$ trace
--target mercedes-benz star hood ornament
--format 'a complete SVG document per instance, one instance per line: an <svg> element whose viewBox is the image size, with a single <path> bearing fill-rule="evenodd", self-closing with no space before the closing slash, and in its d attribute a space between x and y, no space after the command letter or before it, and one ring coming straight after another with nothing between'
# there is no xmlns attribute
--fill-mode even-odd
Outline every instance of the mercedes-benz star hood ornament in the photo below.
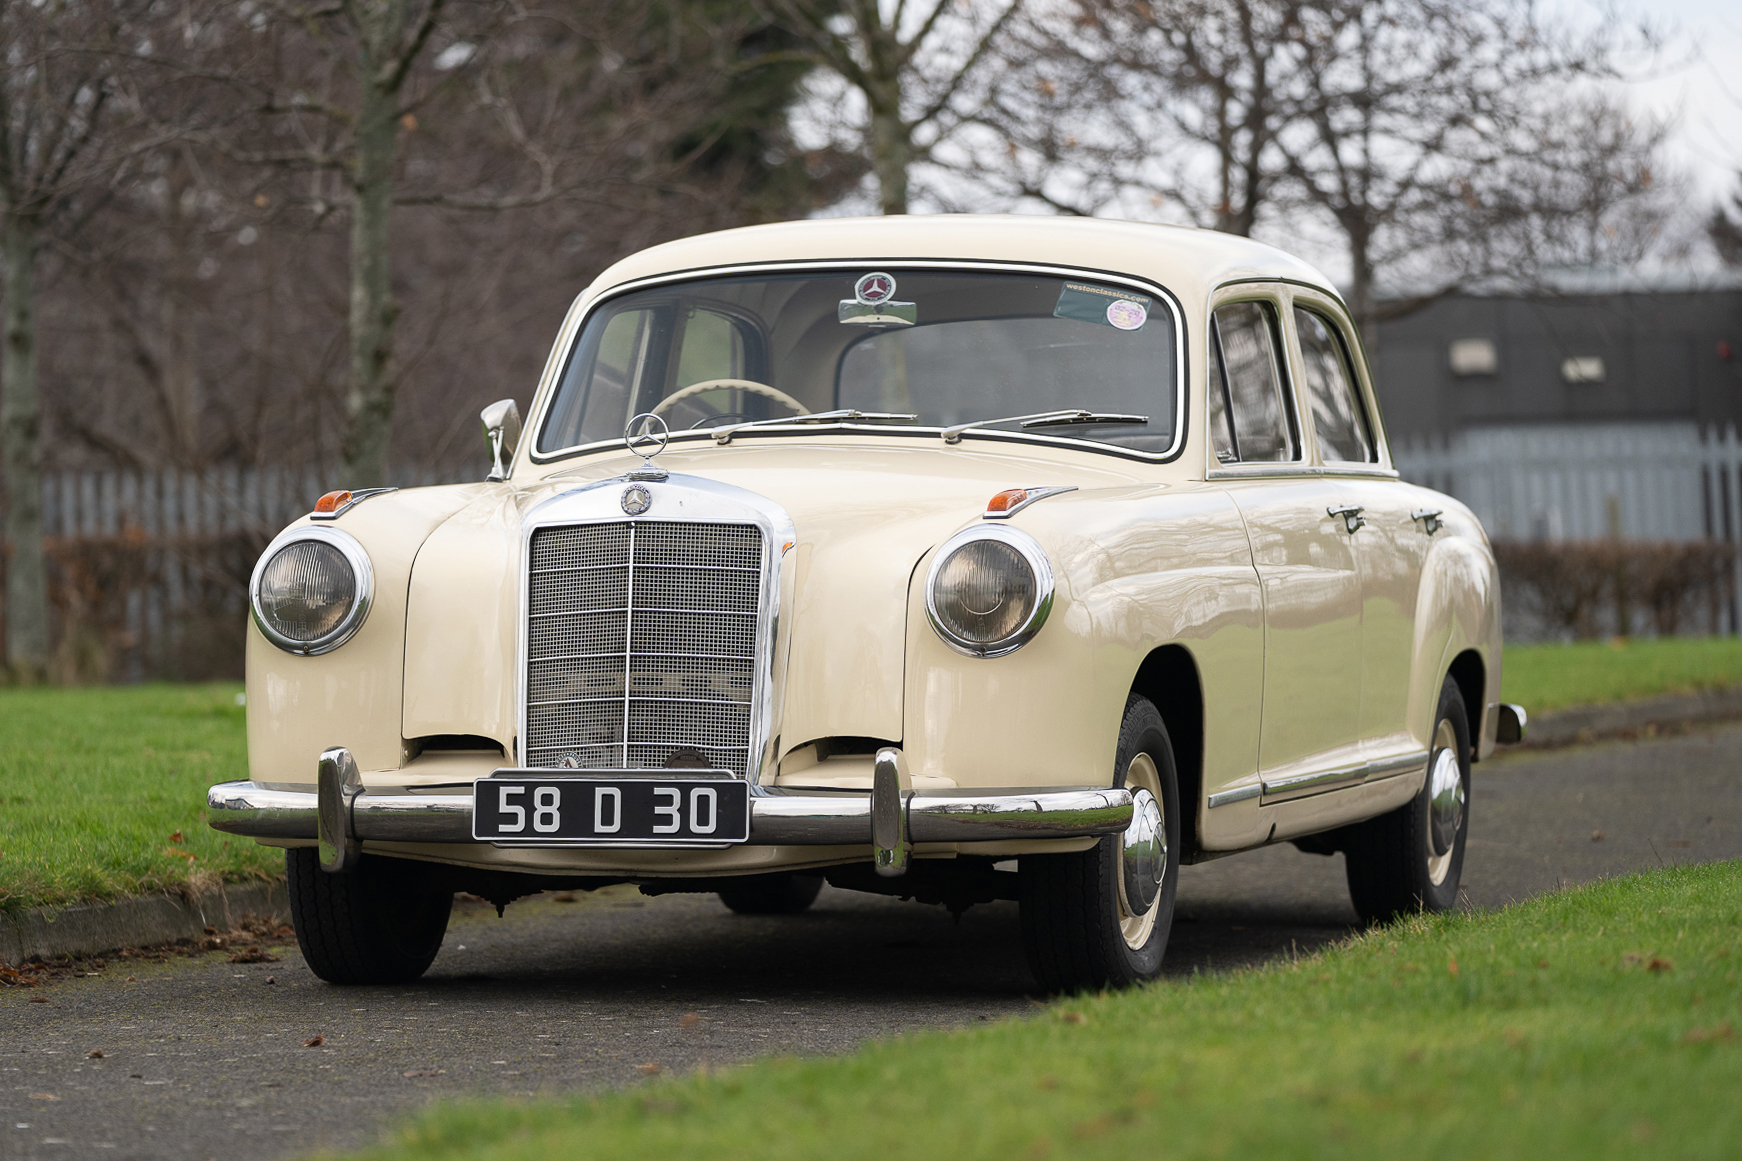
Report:
<svg viewBox="0 0 1742 1161"><path fill-rule="evenodd" d="M632 416L624 430L624 439L627 449L642 456L642 465L624 474L629 480L665 481L670 473L652 464L652 457L665 451L670 435L668 426L662 417L652 412Z"/></svg>

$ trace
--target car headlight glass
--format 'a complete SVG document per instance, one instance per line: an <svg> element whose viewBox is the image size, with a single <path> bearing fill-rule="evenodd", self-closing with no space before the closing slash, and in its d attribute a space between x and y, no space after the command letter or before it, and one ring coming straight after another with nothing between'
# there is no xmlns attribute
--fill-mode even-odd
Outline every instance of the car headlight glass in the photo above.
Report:
<svg viewBox="0 0 1742 1161"><path fill-rule="evenodd" d="M1051 603L1052 573L1038 544L1025 534L1005 526L980 526L955 536L938 551L928 579L927 608L934 627L945 641L960 651L981 656L997 656L1017 649L1037 631Z"/></svg>
<svg viewBox="0 0 1742 1161"><path fill-rule="evenodd" d="M251 603L255 621L265 638L287 651L309 654L322 653L337 647L350 637L360 625L367 608L370 573L368 558L354 539L334 528L297 529L268 548L256 569L251 588Z"/></svg>

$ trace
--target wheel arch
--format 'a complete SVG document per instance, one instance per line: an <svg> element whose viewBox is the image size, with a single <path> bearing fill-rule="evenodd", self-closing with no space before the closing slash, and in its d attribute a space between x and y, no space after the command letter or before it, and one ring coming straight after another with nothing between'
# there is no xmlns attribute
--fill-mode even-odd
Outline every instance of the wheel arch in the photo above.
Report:
<svg viewBox="0 0 1742 1161"><path fill-rule="evenodd" d="M1473 742L1479 738L1486 701L1487 687L1486 666L1479 652L1473 647L1462 650L1452 659L1447 670L1447 675L1457 686L1464 701L1468 728L1473 740L1471 762L1478 760L1477 752L1481 748Z"/></svg>
<svg viewBox="0 0 1742 1161"><path fill-rule="evenodd" d="M1204 706L1202 685L1196 660L1185 646L1175 643L1154 648L1144 659L1133 680L1130 693L1148 699L1161 714L1173 747L1180 802L1182 806L1182 837L1186 855L1201 849L1199 838L1199 813L1202 807L1204 732ZM1183 809L1188 802L1192 809Z"/></svg>

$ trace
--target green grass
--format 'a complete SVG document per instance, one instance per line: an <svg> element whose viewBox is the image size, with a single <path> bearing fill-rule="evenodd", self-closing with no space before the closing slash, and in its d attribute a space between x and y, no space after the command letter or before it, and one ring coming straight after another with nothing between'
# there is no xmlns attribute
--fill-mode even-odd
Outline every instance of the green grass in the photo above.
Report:
<svg viewBox="0 0 1742 1161"><path fill-rule="evenodd" d="M1630 700L1664 693L1693 691L1742 684L1742 637L1620 639L1605 641L1509 646L1504 650L1503 699L1520 704L1533 714L1570 706Z"/></svg>
<svg viewBox="0 0 1742 1161"><path fill-rule="evenodd" d="M1543 897L1504 911L1441 916L1377 930L1324 953L1256 969L1059 1002L1025 1020L877 1043L843 1059L775 1059L595 1098L520 1104L497 1101L440 1105L360 1156L374 1161L499 1161L552 1158L828 1158L839 1161L919 1155L958 1158L1479 1157L1734 1157L1742 1132L1742 928L1742 863L1657 871Z"/></svg>
<svg viewBox="0 0 1742 1161"><path fill-rule="evenodd" d="M214 881L248 879L282 872L281 852L211 830L205 823L204 794L210 783L247 777L244 708L234 704L240 685L0 689L0 910L111 898Z"/></svg>

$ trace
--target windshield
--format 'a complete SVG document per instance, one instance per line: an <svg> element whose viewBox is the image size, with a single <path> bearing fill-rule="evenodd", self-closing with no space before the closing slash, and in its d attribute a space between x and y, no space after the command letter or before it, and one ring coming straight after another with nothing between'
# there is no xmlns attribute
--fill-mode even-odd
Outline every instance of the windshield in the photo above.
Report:
<svg viewBox="0 0 1742 1161"><path fill-rule="evenodd" d="M1100 442L1149 453L1167 452L1174 444L1176 387L1175 338L1171 311L1158 297L1108 282L1018 273L869 268L714 278L660 286L613 298L591 313L572 350L536 447L541 454L620 439L628 418L643 411L661 414L673 431L842 409L917 414L917 426L938 427L1067 408L1148 416L1147 424L1056 427L1038 434Z"/></svg>

